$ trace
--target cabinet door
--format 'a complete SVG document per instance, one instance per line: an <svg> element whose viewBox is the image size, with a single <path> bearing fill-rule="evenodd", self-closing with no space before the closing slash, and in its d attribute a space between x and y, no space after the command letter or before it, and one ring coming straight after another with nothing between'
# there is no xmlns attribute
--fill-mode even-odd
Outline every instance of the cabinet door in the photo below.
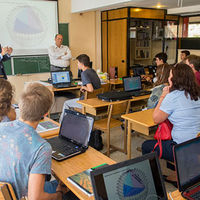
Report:
<svg viewBox="0 0 200 200"><path fill-rule="evenodd" d="M122 20L118 20L108 21L108 73L109 71L109 67L118 67L118 77L122 77L127 75L127 19L120 19Z"/></svg>

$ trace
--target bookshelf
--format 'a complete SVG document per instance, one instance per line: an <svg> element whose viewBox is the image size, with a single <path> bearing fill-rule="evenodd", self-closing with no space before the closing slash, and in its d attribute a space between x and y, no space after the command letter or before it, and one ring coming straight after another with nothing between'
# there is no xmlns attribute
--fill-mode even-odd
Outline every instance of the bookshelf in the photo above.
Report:
<svg viewBox="0 0 200 200"><path fill-rule="evenodd" d="M135 51L135 60L147 60L151 59L151 28L149 27L136 27L136 34Z"/></svg>

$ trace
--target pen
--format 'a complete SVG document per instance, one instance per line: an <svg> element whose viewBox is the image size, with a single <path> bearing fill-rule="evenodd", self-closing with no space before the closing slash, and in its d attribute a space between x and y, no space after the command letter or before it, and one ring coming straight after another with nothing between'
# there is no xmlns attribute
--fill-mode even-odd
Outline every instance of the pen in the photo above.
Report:
<svg viewBox="0 0 200 200"><path fill-rule="evenodd" d="M169 192L169 196L171 200L173 200L171 193L172 192Z"/></svg>

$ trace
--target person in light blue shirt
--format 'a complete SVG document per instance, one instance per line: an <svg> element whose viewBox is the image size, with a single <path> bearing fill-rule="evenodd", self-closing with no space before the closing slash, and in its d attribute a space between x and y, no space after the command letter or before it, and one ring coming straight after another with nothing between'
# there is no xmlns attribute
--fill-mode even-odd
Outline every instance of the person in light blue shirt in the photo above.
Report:
<svg viewBox="0 0 200 200"><path fill-rule="evenodd" d="M169 81L169 86L165 87L158 103L154 111L153 115L154 123L158 124L168 119L173 124L172 133L172 140L162 141L162 148L163 152L162 157L167 160L172 161L174 160L173 155L173 146L191 139L195 138L200 131L200 88L196 83L194 74L192 70L188 65L182 63L178 63L170 72ZM151 152L157 142L156 140L147 140L142 145L142 153L145 154ZM158 146L155 150L159 154L160 150Z"/></svg>
<svg viewBox="0 0 200 200"><path fill-rule="evenodd" d="M22 94L19 102L20 116L19 120L8 122L0 123L0 172L0 181L12 183L17 199L19 199L27 195L28 199L61 200L62 196L66 189L56 181L45 183L45 177L47 174L51 174L51 156L52 150L50 144L39 136L35 129L36 129L41 117L46 116L53 102L53 96L51 91L46 87L38 83L34 83L27 86L26 90Z"/></svg>

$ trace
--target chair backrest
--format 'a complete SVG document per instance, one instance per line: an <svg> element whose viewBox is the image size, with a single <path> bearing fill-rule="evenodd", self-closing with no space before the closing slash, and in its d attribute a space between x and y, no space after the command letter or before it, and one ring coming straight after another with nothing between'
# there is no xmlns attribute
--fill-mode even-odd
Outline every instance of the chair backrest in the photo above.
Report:
<svg viewBox="0 0 200 200"><path fill-rule="evenodd" d="M97 95L104 92L104 90L101 86L101 88L97 89L92 92L88 92L86 91L84 95L84 99L87 100L85 99L96 98Z"/></svg>
<svg viewBox="0 0 200 200"><path fill-rule="evenodd" d="M11 184L6 182L0 182L0 200L17 200L16 196L15 195L13 188Z"/></svg>
<svg viewBox="0 0 200 200"><path fill-rule="evenodd" d="M117 115L121 115L125 113L126 114L128 113L129 109L128 107L130 106L130 102L127 100L125 100L119 103L120 102L118 102L110 105L110 109L111 113L112 116Z"/></svg>

